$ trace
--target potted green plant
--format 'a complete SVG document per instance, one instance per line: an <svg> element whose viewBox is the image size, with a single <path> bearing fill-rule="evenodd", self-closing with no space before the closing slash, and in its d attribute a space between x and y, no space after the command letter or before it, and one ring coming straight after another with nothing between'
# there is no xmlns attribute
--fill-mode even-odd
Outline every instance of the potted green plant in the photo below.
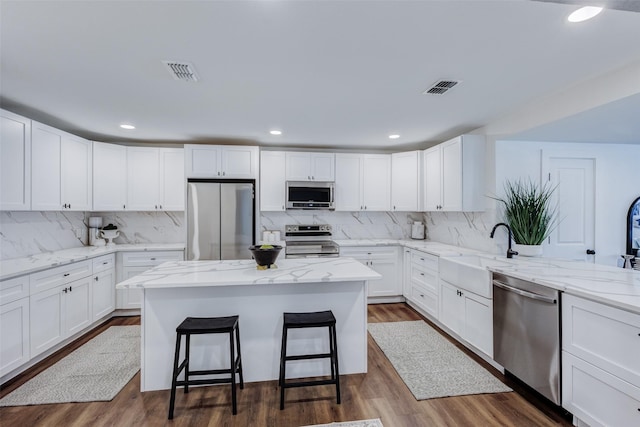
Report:
<svg viewBox="0 0 640 427"><path fill-rule="evenodd" d="M515 249L522 256L540 256L542 252L542 244L554 229L557 223L557 208L551 206L551 197L556 188L549 185L538 185L530 180L526 181L518 180L513 182L506 180L504 187L505 193L504 197L493 197L504 205L504 221L509 224L512 231L514 240L516 244Z"/></svg>

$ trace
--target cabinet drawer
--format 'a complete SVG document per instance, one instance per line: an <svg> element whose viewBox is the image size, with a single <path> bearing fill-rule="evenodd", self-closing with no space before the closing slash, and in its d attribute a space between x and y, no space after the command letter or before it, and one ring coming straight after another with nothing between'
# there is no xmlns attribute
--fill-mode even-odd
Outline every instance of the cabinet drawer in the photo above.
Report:
<svg viewBox="0 0 640 427"><path fill-rule="evenodd" d="M364 259L369 260L394 258L398 256L398 247L363 247L351 248L347 247L340 249L340 256L351 257L358 259Z"/></svg>
<svg viewBox="0 0 640 427"><path fill-rule="evenodd" d="M122 262L123 266L155 266L170 261L179 261L183 260L183 251L149 251L147 252L126 252L122 254Z"/></svg>
<svg viewBox="0 0 640 427"><path fill-rule="evenodd" d="M433 293L438 294L438 287L437 285L438 281L437 274L431 270L425 269L421 266L416 266L415 264L411 264L410 268L411 270L411 279L412 283L421 285L428 290Z"/></svg>
<svg viewBox="0 0 640 427"><path fill-rule="evenodd" d="M413 285L411 293L411 301L415 303L425 310L427 313L431 314L434 318L438 318L438 298L437 294L431 292L420 286Z"/></svg>
<svg viewBox="0 0 640 427"><path fill-rule="evenodd" d="M594 302L570 295L563 294L562 299L563 307L562 311L563 349L586 361L622 378L640 388L640 315L632 313Z"/></svg>
<svg viewBox="0 0 640 427"><path fill-rule="evenodd" d="M93 271L94 274L103 271L111 269L115 267L115 254L109 254L92 259Z"/></svg>
<svg viewBox="0 0 640 427"><path fill-rule="evenodd" d="M19 277L10 279L0 282L0 305L16 301L22 298L29 296L29 275Z"/></svg>
<svg viewBox="0 0 640 427"><path fill-rule="evenodd" d="M31 295L44 290L50 289L68 282L92 275L92 260L86 260L84 261L78 262L62 266L31 274L30 277L30 289Z"/></svg>
<svg viewBox="0 0 640 427"><path fill-rule="evenodd" d="M634 386L625 381L602 370L563 350L563 368L562 372L563 398L562 406L580 419L593 427L600 426L630 426L639 424L640 416L640 388Z"/></svg>
<svg viewBox="0 0 640 427"><path fill-rule="evenodd" d="M419 252L412 252L411 263L415 265L420 266L425 269L431 270L437 272L438 270L438 257L433 255Z"/></svg>

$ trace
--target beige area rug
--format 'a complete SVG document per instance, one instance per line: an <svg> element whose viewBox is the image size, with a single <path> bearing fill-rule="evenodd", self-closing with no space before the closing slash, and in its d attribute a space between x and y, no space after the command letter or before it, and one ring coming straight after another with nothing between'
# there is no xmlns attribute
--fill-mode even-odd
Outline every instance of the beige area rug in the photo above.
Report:
<svg viewBox="0 0 640 427"><path fill-rule="evenodd" d="M384 427L380 419L371 419L369 420L364 420L345 422L337 422L326 424L322 424L310 426L304 426L307 427Z"/></svg>
<svg viewBox="0 0 640 427"><path fill-rule="evenodd" d="M112 326L77 349L0 400L0 406L17 406L74 402L111 401L140 369L140 326Z"/></svg>
<svg viewBox="0 0 640 427"><path fill-rule="evenodd" d="M476 394L507 392L513 391L423 321L369 323L368 330L371 335L390 361L400 376L417 400L422 400L443 397Z"/></svg>

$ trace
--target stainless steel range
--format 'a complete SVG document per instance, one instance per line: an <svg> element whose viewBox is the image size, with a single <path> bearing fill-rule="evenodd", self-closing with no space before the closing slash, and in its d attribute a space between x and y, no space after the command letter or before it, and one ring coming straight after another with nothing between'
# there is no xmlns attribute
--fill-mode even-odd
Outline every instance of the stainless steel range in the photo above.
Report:
<svg viewBox="0 0 640 427"><path fill-rule="evenodd" d="M332 236L332 229L331 225L325 224L315 224L311 225L285 225L285 239L286 243L285 252L286 258L334 257L339 257L339 246L331 240Z"/></svg>

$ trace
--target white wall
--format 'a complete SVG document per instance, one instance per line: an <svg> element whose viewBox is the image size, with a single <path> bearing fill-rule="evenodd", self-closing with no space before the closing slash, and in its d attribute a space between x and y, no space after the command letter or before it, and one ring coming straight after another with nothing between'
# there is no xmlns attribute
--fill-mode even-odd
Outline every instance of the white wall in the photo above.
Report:
<svg viewBox="0 0 640 427"><path fill-rule="evenodd" d="M514 179L531 177L536 183L540 181L543 154L545 150L557 153L564 153L568 156L585 155L596 159L595 179L596 183L595 208L595 235L596 263L616 266L621 254L625 253L626 237L626 217L628 209L633 200L640 195L640 145L596 144L582 144L554 142L519 141L499 140L496 144L496 194L503 194L502 186L506 179Z"/></svg>

